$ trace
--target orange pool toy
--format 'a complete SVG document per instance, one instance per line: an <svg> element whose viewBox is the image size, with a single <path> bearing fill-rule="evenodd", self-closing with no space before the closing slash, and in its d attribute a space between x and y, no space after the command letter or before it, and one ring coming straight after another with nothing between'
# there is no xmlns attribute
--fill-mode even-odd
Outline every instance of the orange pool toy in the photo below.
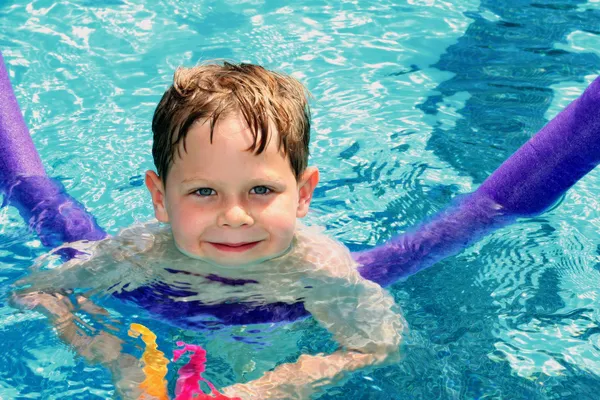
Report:
<svg viewBox="0 0 600 400"><path fill-rule="evenodd" d="M134 323L130 325L130 329L128 333L131 337L141 337L145 345L145 349L142 358L144 365L143 370L146 377L144 381L139 386L144 390L145 394L156 397L160 400L169 400L167 389L167 382L165 378L168 370L167 366L169 361L157 347L156 340L156 336L153 332L143 325ZM143 400L147 396L143 396L139 399Z"/></svg>

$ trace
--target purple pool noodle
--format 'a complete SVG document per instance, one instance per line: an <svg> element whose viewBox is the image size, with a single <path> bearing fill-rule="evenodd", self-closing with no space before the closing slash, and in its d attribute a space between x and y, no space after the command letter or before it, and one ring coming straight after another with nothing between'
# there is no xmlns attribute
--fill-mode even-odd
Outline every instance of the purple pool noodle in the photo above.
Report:
<svg viewBox="0 0 600 400"><path fill-rule="evenodd" d="M584 93L551 121L507 160L473 193L412 231L399 236L379 247L354 254L354 258L362 265L358 268L362 276L383 285L387 285L421 270L448 256L455 254L487 233L519 217L539 214L555 203L558 198L576 182L595 167L600 161L600 78L597 78Z"/></svg>
<svg viewBox="0 0 600 400"><path fill-rule="evenodd" d="M26 176L38 176L45 175L45 171L30 136L14 94L4 62L0 52L0 172L0 181L8 181L19 175Z"/></svg>
<svg viewBox="0 0 600 400"><path fill-rule="evenodd" d="M1 53L0 54L0 192L4 192L5 202L16 207L23 218L38 235L45 246L54 246L78 240L99 240L107 235L97 224L92 216L86 212L83 206L67 194L61 184L49 178L46 174L38 154L34 146L16 100Z"/></svg>
<svg viewBox="0 0 600 400"><path fill-rule="evenodd" d="M68 195L61 184L46 176L17 177L5 187L5 194L7 203L17 208L24 220L37 235L45 246L54 247L66 243L82 240L99 240L106 237L106 233L98 226L94 218L84 209L83 205Z"/></svg>
<svg viewBox="0 0 600 400"><path fill-rule="evenodd" d="M426 267L430 266L442 259L459 252L473 242L495 229L511 222L511 217L502 213L497 204L490 199L474 193L434 216L431 220L411 231L398 236L381 246L361 252L353 253L354 259L361 265L358 270L363 277L381 285L386 286L411 275Z"/></svg>
<svg viewBox="0 0 600 400"><path fill-rule="evenodd" d="M498 168L481 186L476 193L489 197L503 206L505 212L523 216L539 214L550 206L568 189L600 162L600 78L596 78L582 95L561 112Z"/></svg>

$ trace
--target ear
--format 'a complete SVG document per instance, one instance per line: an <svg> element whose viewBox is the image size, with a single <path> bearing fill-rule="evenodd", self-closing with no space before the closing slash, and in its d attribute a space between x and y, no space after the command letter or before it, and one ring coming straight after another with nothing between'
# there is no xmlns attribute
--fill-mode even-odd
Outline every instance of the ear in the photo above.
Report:
<svg viewBox="0 0 600 400"><path fill-rule="evenodd" d="M166 203L165 192L163 183L161 179L154 171L148 170L145 175L145 182L146 186L150 192L154 208L156 218L161 222L168 223L168 215L166 209Z"/></svg>
<svg viewBox="0 0 600 400"><path fill-rule="evenodd" d="M299 201L297 211L297 217L300 218L304 217L308 212L310 203L315 189L318 183L319 179L319 170L315 167L308 167L303 173L300 180L298 185L299 195Z"/></svg>

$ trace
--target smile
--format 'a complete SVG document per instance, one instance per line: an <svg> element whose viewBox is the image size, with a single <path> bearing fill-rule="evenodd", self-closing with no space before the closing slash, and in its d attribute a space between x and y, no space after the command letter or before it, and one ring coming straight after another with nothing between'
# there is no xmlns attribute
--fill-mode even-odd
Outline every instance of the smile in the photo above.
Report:
<svg viewBox="0 0 600 400"><path fill-rule="evenodd" d="M255 242L239 243L216 243L210 242L208 243L220 251L229 252L242 252L247 251L253 248L261 242L259 241Z"/></svg>

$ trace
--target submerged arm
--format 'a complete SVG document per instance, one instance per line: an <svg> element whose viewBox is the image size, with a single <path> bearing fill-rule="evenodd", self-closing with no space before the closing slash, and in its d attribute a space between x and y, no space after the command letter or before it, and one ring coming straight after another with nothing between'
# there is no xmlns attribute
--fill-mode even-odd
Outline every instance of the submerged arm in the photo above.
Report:
<svg viewBox="0 0 600 400"><path fill-rule="evenodd" d="M294 363L288 363L280 365L272 371L266 373L260 378L245 384L238 384L224 390L227 395L240 397L244 399L308 399L313 394L348 377L351 372L372 366L382 365L398 358L401 337L406 325L401 315L395 311L394 300L378 285L361 279L357 276L358 280L351 283L346 279L332 279L328 285L319 287L313 285L314 291L305 301L305 306L319 323L330 331L340 346L338 350L331 354L303 355Z"/></svg>
<svg viewBox="0 0 600 400"><path fill-rule="evenodd" d="M13 295L13 304L20 308L34 310L44 314L55 328L60 339L71 347L90 364L99 363L111 371L118 392L125 398L137 398L143 393L138 386L145 378L138 359L122 351L124 342L112 333L119 331L117 322L110 319L109 312L82 295L73 295L72 291L62 290L54 292L41 292L35 291L17 293ZM81 318L83 313L87 318Z"/></svg>
<svg viewBox="0 0 600 400"><path fill-rule="evenodd" d="M350 372L365 368L365 367L382 363L385 357L381 358L374 354L354 351L339 350L329 355L301 355L295 363L288 363L278 366L275 370L266 373L260 378L245 384L237 384L224 389L224 393L229 396L241 397L243 399L308 399L320 388L328 386L341 380Z"/></svg>
<svg viewBox="0 0 600 400"><path fill-rule="evenodd" d="M143 393L138 386L145 379L139 360L123 351L124 341L117 336L120 323L105 309L93 302L88 296L95 292L103 293L117 282L132 279L123 271L132 271L131 267L123 268L122 261L130 254L119 250L124 241L114 238L91 244L87 243L69 244L68 248L76 248L80 257L89 251L90 257L86 259L74 258L57 268L40 270L15 283L21 287L12 294L12 304L18 308L37 311L45 315L55 328L60 339L71 347L90 364L101 364L111 371L117 391L125 398L137 398ZM37 264L49 263L55 255L46 255ZM75 289L86 288L86 294L75 294Z"/></svg>

